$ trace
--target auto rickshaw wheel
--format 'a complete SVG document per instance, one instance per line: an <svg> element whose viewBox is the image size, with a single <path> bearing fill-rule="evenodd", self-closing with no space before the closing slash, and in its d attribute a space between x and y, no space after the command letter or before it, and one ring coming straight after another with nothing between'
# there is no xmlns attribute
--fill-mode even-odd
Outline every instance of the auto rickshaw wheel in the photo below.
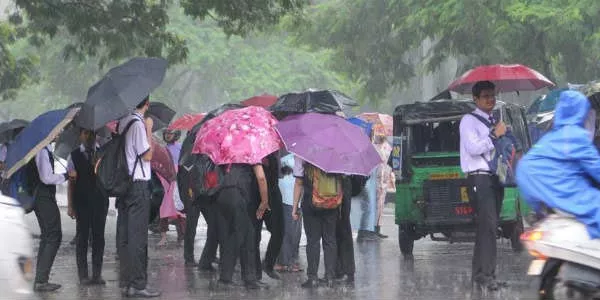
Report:
<svg viewBox="0 0 600 300"><path fill-rule="evenodd" d="M412 257L414 245L415 235L416 237L414 225L399 225L398 228L399 235L398 236L399 245L401 253L406 257Z"/></svg>
<svg viewBox="0 0 600 300"><path fill-rule="evenodd" d="M511 248L512 248L514 252L519 252L523 251L524 247L520 240L520 235L524 232L524 228L522 216L518 215L515 221L509 223L502 226L502 236L509 239L511 244Z"/></svg>

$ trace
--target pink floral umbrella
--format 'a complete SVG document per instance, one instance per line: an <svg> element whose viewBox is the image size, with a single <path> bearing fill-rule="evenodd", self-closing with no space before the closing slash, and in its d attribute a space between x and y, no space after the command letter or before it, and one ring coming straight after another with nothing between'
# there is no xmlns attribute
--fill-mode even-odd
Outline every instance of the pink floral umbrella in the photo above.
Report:
<svg viewBox="0 0 600 300"><path fill-rule="evenodd" d="M197 134L192 153L196 154L200 153L208 155L214 163L221 165L226 164L238 163L249 164L257 164L261 162L263 158L279 149L282 145L280 138L274 128L277 121L270 112L261 107L253 106L227 111L220 115L206 122L200 129Z"/></svg>

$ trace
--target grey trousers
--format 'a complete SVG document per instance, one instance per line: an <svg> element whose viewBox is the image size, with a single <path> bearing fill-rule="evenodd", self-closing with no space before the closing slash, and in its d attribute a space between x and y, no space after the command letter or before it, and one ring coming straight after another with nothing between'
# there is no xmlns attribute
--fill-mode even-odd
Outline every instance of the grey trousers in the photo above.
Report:
<svg viewBox="0 0 600 300"><path fill-rule="evenodd" d="M306 206L311 204L304 205L308 201L304 201L302 209L304 216L304 227L307 238L306 257L307 255L307 275L309 279L315 280L319 279L317 275L320 258L320 248L322 244L324 254L325 278L334 279L335 275L337 256L336 225L339 213L338 209L323 211L318 211Z"/></svg>
<svg viewBox="0 0 600 300"><path fill-rule="evenodd" d="M292 213L293 206L291 205L283 204L284 232L283 241L280 253L278 259L278 264L286 266L291 266L298 262L299 254L299 246L302 233L302 217L298 220L293 220L291 213Z"/></svg>
<svg viewBox="0 0 600 300"><path fill-rule="evenodd" d="M469 196L476 215L475 219L476 231L476 238L472 266L472 280L478 282L484 283L495 279L496 259L496 255L497 251L496 242L498 223L504 192L503 188L500 184L496 176L482 174L480 175L472 175L467 178L470 187L469 192Z"/></svg>
<svg viewBox="0 0 600 300"><path fill-rule="evenodd" d="M117 224L118 230L118 249L120 261L120 287L132 287L138 289L145 289L147 285L147 269L148 227L150 212L150 189L147 181L135 181L132 185L128 195L119 199L118 208L119 208Z"/></svg>

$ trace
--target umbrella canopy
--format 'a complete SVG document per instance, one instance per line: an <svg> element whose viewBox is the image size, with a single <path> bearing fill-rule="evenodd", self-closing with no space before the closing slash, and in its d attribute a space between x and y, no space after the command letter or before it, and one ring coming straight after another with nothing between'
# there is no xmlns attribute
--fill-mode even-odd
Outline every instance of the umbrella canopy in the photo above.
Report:
<svg viewBox="0 0 600 300"><path fill-rule="evenodd" d="M357 116L357 118L361 119L373 124L374 135L387 136L393 136L393 117L389 115L385 114L375 113L362 113Z"/></svg>
<svg viewBox="0 0 600 300"><path fill-rule="evenodd" d="M5 162L6 166L6 171L3 175L4 178L8 178L18 170L25 165L42 149L52 142L73 119L79 110L77 107L72 109L66 109L49 111L37 117L26 127L19 134L13 143L9 145Z"/></svg>
<svg viewBox="0 0 600 300"><path fill-rule="evenodd" d="M267 94L262 94L264 95L255 96L247 99L241 102L242 105L247 106L259 106L265 108L267 108L271 106L277 102L278 98L278 97L273 95Z"/></svg>
<svg viewBox="0 0 600 300"><path fill-rule="evenodd" d="M4 144L10 142L20 133L22 129L26 127L29 123L28 121L20 119L13 119L12 121L0 123L0 144Z"/></svg>
<svg viewBox="0 0 600 300"><path fill-rule="evenodd" d="M176 113L172 108L161 102L151 102L147 114L148 116L153 119L153 126L152 131L155 132L159 130L167 127L174 117Z"/></svg>
<svg viewBox="0 0 600 300"><path fill-rule="evenodd" d="M151 161L151 168L157 173L168 181L172 181L176 179L176 172L174 164L170 154L167 148L159 143L156 137L153 137L152 141L152 145L153 153Z"/></svg>
<svg viewBox="0 0 600 300"><path fill-rule="evenodd" d="M226 111L220 115L206 122L198 132L192 153L195 154L207 154L215 164L233 164L237 163L246 164L256 164L261 163L262 159L268 155L280 149L281 145L281 141L273 126L278 122L268 111L263 108L254 106L250 106L245 108Z"/></svg>
<svg viewBox="0 0 600 300"><path fill-rule="evenodd" d="M459 93L466 94L471 93L472 86L479 81L490 81L494 83L498 92L532 91L547 87L553 87L555 84L547 78L535 70L519 64L507 65L496 64L498 65L487 65L477 67L466 72L461 76L449 85L448 89Z"/></svg>
<svg viewBox="0 0 600 300"><path fill-rule="evenodd" d="M355 125L360 127L362 129L366 136L370 137L371 136L373 124L366 121L358 118L356 117L352 117L347 119L349 122Z"/></svg>
<svg viewBox="0 0 600 300"><path fill-rule="evenodd" d="M99 129L109 122L118 119L128 113L156 88L162 83L167 67L167 61L161 58L133 58L127 62L110 70L103 78L88 90L87 98L79 115L76 120L76 124L81 127L93 130Z"/></svg>
<svg viewBox="0 0 600 300"><path fill-rule="evenodd" d="M226 111L234 109L243 108L242 104L232 103L228 103L222 105L206 114L203 119L194 125L193 126L182 143L182 147L180 153L179 165L190 167L190 160L192 152L196 139L197 133L204 124L208 121L225 112Z"/></svg>
<svg viewBox="0 0 600 300"><path fill-rule="evenodd" d="M206 116L206 113L198 113L196 114L185 114L171 123L168 127L168 129L173 130L180 130L189 131L197 124Z"/></svg>
<svg viewBox="0 0 600 300"><path fill-rule="evenodd" d="M276 103L270 107L271 112L284 113L289 113L293 114L298 113L314 112L319 113L329 113L333 114L344 109L347 106L355 106L358 104L354 100L338 91L331 90L324 90L316 91L311 90L300 93L291 93L280 96Z"/></svg>
<svg viewBox="0 0 600 300"><path fill-rule="evenodd" d="M381 162L379 155L373 146L369 138L364 134L359 126L354 125L342 118L334 115L308 113L288 117L276 125L276 129L280 135L288 151L328 173L351 174L366 176Z"/></svg>

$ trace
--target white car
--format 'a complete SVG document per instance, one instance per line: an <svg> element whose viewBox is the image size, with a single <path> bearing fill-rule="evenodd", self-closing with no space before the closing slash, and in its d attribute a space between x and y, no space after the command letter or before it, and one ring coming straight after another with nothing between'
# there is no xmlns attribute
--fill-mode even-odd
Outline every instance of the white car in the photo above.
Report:
<svg viewBox="0 0 600 300"><path fill-rule="evenodd" d="M33 266L33 250L31 233L25 222L24 211L15 199L0 194L0 291L2 291L3 297L11 295L11 298L19 298L19 295L23 295L32 294Z"/></svg>

